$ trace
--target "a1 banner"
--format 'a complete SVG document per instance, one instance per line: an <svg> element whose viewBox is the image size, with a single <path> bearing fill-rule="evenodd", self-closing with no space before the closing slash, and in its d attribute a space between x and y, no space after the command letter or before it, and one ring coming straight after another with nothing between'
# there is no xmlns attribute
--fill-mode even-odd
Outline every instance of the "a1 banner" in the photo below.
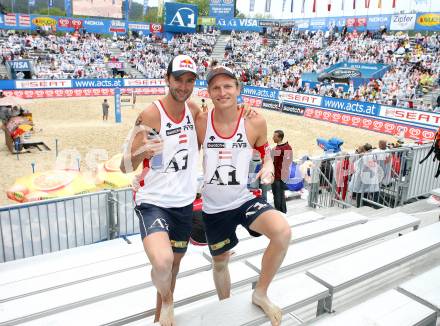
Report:
<svg viewBox="0 0 440 326"><path fill-rule="evenodd" d="M381 133L392 135L398 135L403 133L405 138L409 138L419 140L433 140L435 133L434 131L419 127L411 126L394 122L380 120L369 117L364 117L341 113L311 108L307 108L304 113L305 117L353 127L358 128L365 129Z"/></svg>

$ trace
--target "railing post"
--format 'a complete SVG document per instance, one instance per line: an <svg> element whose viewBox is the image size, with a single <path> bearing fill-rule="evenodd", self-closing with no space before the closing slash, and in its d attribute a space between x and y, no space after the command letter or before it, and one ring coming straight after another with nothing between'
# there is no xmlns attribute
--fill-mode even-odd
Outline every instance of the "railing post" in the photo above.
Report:
<svg viewBox="0 0 440 326"><path fill-rule="evenodd" d="M399 199L396 206L401 206L407 201L409 185L411 181L413 173L414 157L415 157L413 147L407 150L409 151L404 152L403 156L404 160L403 168L399 177L399 186L400 188L398 192L399 196ZM404 176L404 181L403 179Z"/></svg>
<svg viewBox="0 0 440 326"><path fill-rule="evenodd" d="M117 238L119 235L118 214L118 204L116 192L112 191L109 191L108 196L108 226L107 235L109 240Z"/></svg>

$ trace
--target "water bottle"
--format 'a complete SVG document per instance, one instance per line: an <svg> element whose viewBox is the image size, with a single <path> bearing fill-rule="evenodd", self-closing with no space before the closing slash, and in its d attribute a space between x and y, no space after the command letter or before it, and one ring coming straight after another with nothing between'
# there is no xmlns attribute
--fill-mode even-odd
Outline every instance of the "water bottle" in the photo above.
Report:
<svg viewBox="0 0 440 326"><path fill-rule="evenodd" d="M150 168L154 170L161 170L163 167L163 157L162 153L159 153L155 155L150 159ZM160 139L160 136L155 129L153 129L149 132L148 136L148 139Z"/></svg>

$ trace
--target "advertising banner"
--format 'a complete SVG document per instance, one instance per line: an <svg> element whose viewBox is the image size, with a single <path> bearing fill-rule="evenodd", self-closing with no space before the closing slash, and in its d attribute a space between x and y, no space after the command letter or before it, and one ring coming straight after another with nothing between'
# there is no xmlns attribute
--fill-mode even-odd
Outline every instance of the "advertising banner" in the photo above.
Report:
<svg viewBox="0 0 440 326"><path fill-rule="evenodd" d="M254 19L247 18L239 19L233 18L231 19L217 18L217 26L218 26L220 30L224 30L247 31L253 31L260 32L262 31L262 27L258 26L258 20Z"/></svg>
<svg viewBox="0 0 440 326"><path fill-rule="evenodd" d="M283 109L278 101L274 101L264 100L263 99L261 108L266 109L277 111L281 111Z"/></svg>
<svg viewBox="0 0 440 326"><path fill-rule="evenodd" d="M259 26L262 27L278 27L280 26L280 22L279 21L271 20L259 20L258 23Z"/></svg>
<svg viewBox="0 0 440 326"><path fill-rule="evenodd" d="M367 102L360 102L341 99L330 97L323 97L322 100L321 106L325 108L342 112L353 114L368 116L379 116L381 107L379 104Z"/></svg>
<svg viewBox="0 0 440 326"><path fill-rule="evenodd" d="M278 101L279 95L279 91L275 89L251 86L244 86L242 89L241 94L245 96L259 97L265 99L275 100Z"/></svg>
<svg viewBox="0 0 440 326"><path fill-rule="evenodd" d="M199 17L198 20L198 25L208 26L212 26L216 25L216 18L214 17Z"/></svg>
<svg viewBox="0 0 440 326"><path fill-rule="evenodd" d="M321 105L322 97L300 93L296 93L290 92L280 91L279 94L280 97L283 102L291 102L306 105L320 106Z"/></svg>
<svg viewBox="0 0 440 326"><path fill-rule="evenodd" d="M282 111L290 114L303 116L305 111L305 108L294 104L292 103L283 103L282 107Z"/></svg>
<svg viewBox="0 0 440 326"><path fill-rule="evenodd" d="M424 31L428 30L431 31L440 31L440 13L418 13L417 16L416 21L415 30Z"/></svg>
<svg viewBox="0 0 440 326"><path fill-rule="evenodd" d="M128 29L131 31L135 31L142 32L144 36L145 35L149 35L150 33L150 24L138 23L128 23Z"/></svg>
<svg viewBox="0 0 440 326"><path fill-rule="evenodd" d="M210 0L209 7L210 9L209 14L211 17L222 18L232 18L235 16L234 13L234 0Z"/></svg>
<svg viewBox="0 0 440 326"><path fill-rule="evenodd" d="M246 96L242 96L243 101L246 105L247 104L252 107L261 108L263 100L258 98L250 97Z"/></svg>
<svg viewBox="0 0 440 326"><path fill-rule="evenodd" d="M389 29L390 19L391 16L389 15L383 15L379 16L369 16L367 20L367 29L370 30L377 30L382 28L386 28Z"/></svg>
<svg viewBox="0 0 440 326"><path fill-rule="evenodd" d="M50 98L82 97L105 96L110 96L114 95L114 90L109 88L99 88L93 89L87 88L89 89L52 89L30 90L12 90L4 91L5 96L13 96L27 99ZM129 94L131 90L134 90L137 95L165 95L165 87L149 87L147 88L122 88L120 92Z"/></svg>
<svg viewBox="0 0 440 326"><path fill-rule="evenodd" d="M295 23L298 29L301 30L308 30L310 25L310 19L301 19L299 20L295 20Z"/></svg>
<svg viewBox="0 0 440 326"><path fill-rule="evenodd" d="M413 30L415 26L416 18L416 14L400 14L398 15L392 15L391 17L390 26L390 30L395 31L400 31Z"/></svg>
<svg viewBox="0 0 440 326"><path fill-rule="evenodd" d="M165 19L164 28L167 32L190 33L195 32L198 15L198 6L189 4L174 3L167 2L165 5Z"/></svg>
<svg viewBox="0 0 440 326"><path fill-rule="evenodd" d="M310 21L309 26L309 30L326 30L327 23L325 18L311 18Z"/></svg>
<svg viewBox="0 0 440 326"><path fill-rule="evenodd" d="M327 20L327 28L333 27L337 27L339 31L340 30L345 26L346 22L346 18L344 17L328 17Z"/></svg>
<svg viewBox="0 0 440 326"><path fill-rule="evenodd" d="M1 12L0 14L0 27L3 27L4 25L4 16Z"/></svg>
<svg viewBox="0 0 440 326"><path fill-rule="evenodd" d="M351 29L355 29L359 31L361 31L365 29L367 25L367 17L350 17L346 19L346 22L347 28Z"/></svg>
<svg viewBox="0 0 440 326"><path fill-rule="evenodd" d="M399 134L403 132L405 138L431 140L434 138L435 132L430 130L415 126L410 126L396 122L377 120L379 119L356 116L349 114L343 114L336 112L332 112L324 110L312 108L307 108L304 113L305 117L353 127L365 129L381 133L393 135Z"/></svg>
<svg viewBox="0 0 440 326"><path fill-rule="evenodd" d="M440 126L440 114L436 113L407 109L397 107L385 106L381 106L380 112L379 116L388 119L409 123L413 125L417 125L434 130L437 130Z"/></svg>

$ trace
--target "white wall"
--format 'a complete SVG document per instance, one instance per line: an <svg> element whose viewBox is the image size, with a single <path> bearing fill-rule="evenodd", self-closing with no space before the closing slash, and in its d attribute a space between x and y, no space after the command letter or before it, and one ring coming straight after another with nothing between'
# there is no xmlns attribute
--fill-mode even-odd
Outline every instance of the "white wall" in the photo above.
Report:
<svg viewBox="0 0 440 326"><path fill-rule="evenodd" d="M301 12L303 0L294 0L294 13L290 12L291 0L285 0L285 11L282 13L282 6L283 0L271 0L271 5L270 18L282 18L286 19L291 18L300 18L321 17L342 16L375 15L397 13L401 11L408 13L412 11L423 12L440 12L440 0L396 0L396 7L394 10L392 7L393 0L374 0L370 0L370 4L369 9L365 8L365 0L356 0L356 9L353 11L353 0L331 0L331 11L328 13L327 6L329 0L316 0L316 13L312 12L313 0L305 0L304 13ZM237 9L248 17L253 17L256 15L264 15L265 6L266 0L255 0L255 10L249 13L249 4L251 0L236 0ZM381 1L383 7L378 9L378 3ZM342 3L344 3L344 10L342 10Z"/></svg>

